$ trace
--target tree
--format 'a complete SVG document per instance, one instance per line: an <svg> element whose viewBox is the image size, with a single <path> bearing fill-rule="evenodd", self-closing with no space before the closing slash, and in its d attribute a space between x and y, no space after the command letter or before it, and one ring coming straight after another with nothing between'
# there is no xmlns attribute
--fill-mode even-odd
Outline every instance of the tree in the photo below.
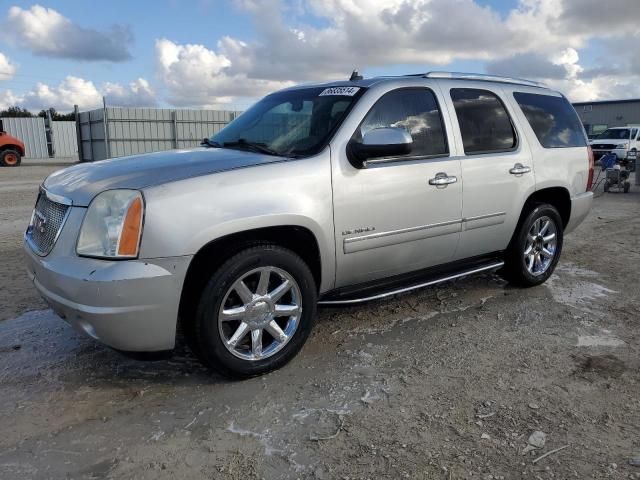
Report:
<svg viewBox="0 0 640 480"><path fill-rule="evenodd" d="M25 108L23 108L16 106L14 106L0 111L0 117L33 117L34 115L29 111Z"/></svg>
<svg viewBox="0 0 640 480"><path fill-rule="evenodd" d="M75 115L73 111L67 114L63 114L59 113L53 108L48 110L51 112L51 116L52 120L59 121L75 121ZM37 116L40 117L47 118L47 110L41 110Z"/></svg>

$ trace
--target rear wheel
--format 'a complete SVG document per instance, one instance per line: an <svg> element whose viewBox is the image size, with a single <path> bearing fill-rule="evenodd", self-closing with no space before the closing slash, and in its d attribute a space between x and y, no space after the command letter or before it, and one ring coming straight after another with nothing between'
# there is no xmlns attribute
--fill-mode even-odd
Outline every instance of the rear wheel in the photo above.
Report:
<svg viewBox="0 0 640 480"><path fill-rule="evenodd" d="M213 274L201 296L190 343L207 366L227 376L238 378L244 378L259 375L283 366L297 354L310 334L315 318L317 295L314 277L305 262L292 251L273 245L261 245L241 251L226 262Z"/></svg>
<svg viewBox="0 0 640 480"><path fill-rule="evenodd" d="M0 165L10 167L19 166L21 162L21 157L19 153L15 150L8 149L0 152Z"/></svg>
<svg viewBox="0 0 640 480"><path fill-rule="evenodd" d="M505 255L505 275L510 282L526 287L538 285L546 281L553 272L561 254L563 242L563 224L560 216L556 208L548 204L537 204L519 224L518 228Z"/></svg>

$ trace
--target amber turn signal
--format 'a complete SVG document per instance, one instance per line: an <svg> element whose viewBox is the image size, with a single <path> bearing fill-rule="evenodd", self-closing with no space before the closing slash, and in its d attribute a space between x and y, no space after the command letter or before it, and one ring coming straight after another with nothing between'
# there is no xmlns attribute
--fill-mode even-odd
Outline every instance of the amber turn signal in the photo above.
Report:
<svg viewBox="0 0 640 480"><path fill-rule="evenodd" d="M138 252L140 236L142 228L142 215L143 207L141 197L136 197L130 204L126 214L121 234L117 252L119 256L129 256L133 257L137 256Z"/></svg>

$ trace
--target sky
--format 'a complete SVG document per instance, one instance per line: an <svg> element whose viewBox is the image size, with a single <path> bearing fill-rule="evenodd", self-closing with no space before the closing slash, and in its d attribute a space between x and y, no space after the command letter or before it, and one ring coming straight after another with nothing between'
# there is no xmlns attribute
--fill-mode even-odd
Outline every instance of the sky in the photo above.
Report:
<svg viewBox="0 0 640 480"><path fill-rule="evenodd" d="M71 110L76 103L82 110L100 106L104 96L108 105L243 109L265 94L298 83L347 79L354 67L367 77L439 70L498 74L542 81L575 101L633 98L640 97L640 0L169 0L102 0L43 0L39 3L0 0L0 109L16 105L35 111L52 107L62 112Z"/></svg>

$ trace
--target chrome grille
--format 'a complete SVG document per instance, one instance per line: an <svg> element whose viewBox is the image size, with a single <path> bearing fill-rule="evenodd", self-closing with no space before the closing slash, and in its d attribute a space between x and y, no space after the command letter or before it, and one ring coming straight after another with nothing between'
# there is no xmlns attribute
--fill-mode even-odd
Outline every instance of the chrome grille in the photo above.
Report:
<svg viewBox="0 0 640 480"><path fill-rule="evenodd" d="M70 207L64 204L55 202L49 199L44 193L40 193L35 206L30 224L27 230L27 238L31 246L38 255L45 256L50 252L56 241Z"/></svg>

